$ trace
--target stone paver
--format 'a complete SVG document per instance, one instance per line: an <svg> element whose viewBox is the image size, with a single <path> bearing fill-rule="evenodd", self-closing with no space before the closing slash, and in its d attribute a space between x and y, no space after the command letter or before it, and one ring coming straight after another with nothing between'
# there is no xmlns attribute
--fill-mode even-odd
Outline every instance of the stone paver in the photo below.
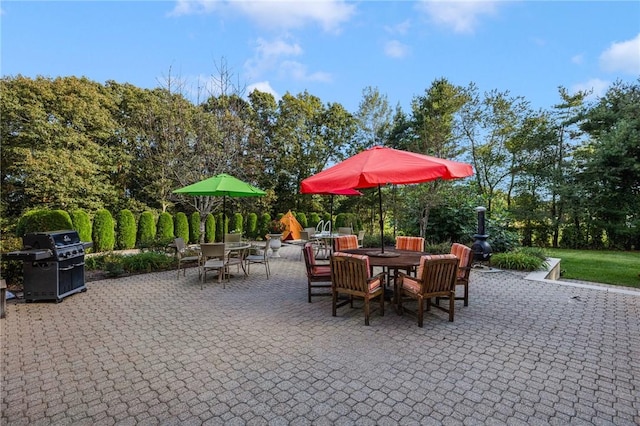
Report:
<svg viewBox="0 0 640 426"><path fill-rule="evenodd" d="M201 291L196 269L187 269L187 276L176 279L175 271L87 283L88 291L67 297L61 304L10 302L1 323L1 424L109 424L354 425L453 425L640 424L640 296L526 280L524 273L472 271L469 307L457 302L455 322L448 323L446 313L436 310L427 313L421 330L411 316L398 316L389 305L384 318L374 311L369 328L364 325L362 310L343 308L332 318L329 298L315 298L310 305L306 300L306 280L298 247L284 245L280 252L283 258L270 260L273 274L268 281L260 267L247 279L233 278L224 290L213 276Z"/></svg>

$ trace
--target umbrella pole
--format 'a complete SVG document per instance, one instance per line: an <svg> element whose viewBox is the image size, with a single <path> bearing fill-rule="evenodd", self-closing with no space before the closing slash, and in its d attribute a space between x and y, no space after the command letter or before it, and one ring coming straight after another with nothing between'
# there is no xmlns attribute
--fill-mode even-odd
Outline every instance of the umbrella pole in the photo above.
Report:
<svg viewBox="0 0 640 426"><path fill-rule="evenodd" d="M381 237L381 253L384 253L384 227L382 204L381 186L382 185L378 184L379 204L379 211L380 217L379 221Z"/></svg>
<svg viewBox="0 0 640 426"><path fill-rule="evenodd" d="M334 196L332 193L330 196L330 225L329 230L330 228L330 233L333 233L332 221L333 217L333 204Z"/></svg>
<svg viewBox="0 0 640 426"><path fill-rule="evenodd" d="M222 242L225 243L225 236L226 212L225 214L226 208L226 195L224 195L223 198L223 208L222 227Z"/></svg>

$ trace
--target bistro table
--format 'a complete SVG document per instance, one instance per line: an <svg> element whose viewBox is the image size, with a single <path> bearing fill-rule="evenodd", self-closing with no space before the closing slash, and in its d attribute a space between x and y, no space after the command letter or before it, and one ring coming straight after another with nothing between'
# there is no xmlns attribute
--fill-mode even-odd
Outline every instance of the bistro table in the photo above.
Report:
<svg viewBox="0 0 640 426"><path fill-rule="evenodd" d="M337 238L343 234L335 233L329 233L321 232L323 233L318 233L311 236L313 238L321 241L322 245L318 247L316 254L316 258L329 259L332 251L333 243L333 239ZM323 256L319 257L320 251L323 251Z"/></svg>
<svg viewBox="0 0 640 426"><path fill-rule="evenodd" d="M379 248L359 248L355 249L342 250L342 252L353 254L364 255L368 255L371 273L373 276L373 268L378 267L387 268L388 271L393 270L393 274L396 278L399 270L410 270L419 266L421 257L430 253L416 251L393 249L389 249L385 248L385 256L379 255L381 251ZM398 294L396 286L394 281L393 285L394 295L393 303L397 306L397 298Z"/></svg>
<svg viewBox="0 0 640 426"><path fill-rule="evenodd" d="M239 260L239 262L234 262L234 264L238 264L243 270L245 276L248 276L245 266L244 257L244 252L252 247L249 242L245 242L241 241L242 242L225 242L225 252L231 253L232 252L239 252L236 256ZM232 259L233 257L229 255L228 259ZM229 274L230 278L234 275Z"/></svg>

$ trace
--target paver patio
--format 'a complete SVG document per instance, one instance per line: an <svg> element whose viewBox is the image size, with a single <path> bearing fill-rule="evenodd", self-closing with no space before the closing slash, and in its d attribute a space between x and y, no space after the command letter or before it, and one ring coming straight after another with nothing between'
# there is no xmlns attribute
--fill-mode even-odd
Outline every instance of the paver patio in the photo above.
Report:
<svg viewBox="0 0 640 426"><path fill-rule="evenodd" d="M307 304L306 279L298 247L285 245L280 251L282 258L271 260L272 276L267 281L263 268L255 268L247 279L233 278L224 290L212 276L201 291L195 267L177 280L174 271L87 283L88 291L67 297L61 304L9 302L6 317L1 320L2 425L200 424L295 425L523 424L639 425L640 417L640 292L614 292L607 286L594 289L525 280L526 273L472 271L469 307L457 301L455 323L448 322L446 313L436 310L426 314L424 328L418 328L413 317L397 315L390 306L383 318L374 310L369 327L364 326L362 310L343 308L332 318L329 298L317 298Z"/></svg>

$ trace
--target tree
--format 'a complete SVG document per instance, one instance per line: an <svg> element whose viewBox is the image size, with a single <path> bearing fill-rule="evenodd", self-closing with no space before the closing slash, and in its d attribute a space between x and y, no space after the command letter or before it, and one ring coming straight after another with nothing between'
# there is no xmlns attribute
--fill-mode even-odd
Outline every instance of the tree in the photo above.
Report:
<svg viewBox="0 0 640 426"><path fill-rule="evenodd" d="M40 77L34 80L19 76L14 78L7 77L0 80L0 108L2 149L0 153L2 196L3 209L9 216L16 217L29 208L63 208L69 210L80 208L89 211L95 211L118 197L111 179L117 168L119 148L112 143L118 127L112 115L115 104L109 93L100 85L83 78L70 77L50 79Z"/></svg>
<svg viewBox="0 0 640 426"><path fill-rule="evenodd" d="M454 159L461 154L458 131L456 124L456 117L460 110L469 100L469 96L461 87L453 85L445 79L435 80L423 96L415 96L412 102L412 114L409 126L410 130L405 141L407 148L412 151L445 159ZM442 186L451 185L441 180L437 180L422 184L415 188L406 188L402 193L410 194L420 200L422 206L419 216L419 230L421 236L425 237L431 209L439 205L442 201Z"/></svg>
<svg viewBox="0 0 640 426"><path fill-rule="evenodd" d="M512 141L519 133L524 121L530 115L529 103L520 96L511 96L508 91L502 92L495 90L485 93L482 100L479 95L475 86L471 84L466 92L470 99L461 110L461 124L464 137L468 143L474 168L477 188L487 204L487 208L490 213L498 191L505 193L508 200L514 183L514 165L517 153L512 152Z"/></svg>
<svg viewBox="0 0 640 426"><path fill-rule="evenodd" d="M387 95L382 95L377 88L369 86L362 90L363 98L355 115L357 122L357 130L353 142L347 141L348 155L354 155L363 150L378 145L382 145L389 139L388 135L390 131L392 123L392 112L389 106Z"/></svg>
<svg viewBox="0 0 640 426"><path fill-rule="evenodd" d="M590 136L587 145L577 154L581 164L577 180L588 189L593 214L606 233L610 247L629 249L640 247L640 79L634 84L618 82L612 85L596 105L585 112L580 128Z"/></svg>

